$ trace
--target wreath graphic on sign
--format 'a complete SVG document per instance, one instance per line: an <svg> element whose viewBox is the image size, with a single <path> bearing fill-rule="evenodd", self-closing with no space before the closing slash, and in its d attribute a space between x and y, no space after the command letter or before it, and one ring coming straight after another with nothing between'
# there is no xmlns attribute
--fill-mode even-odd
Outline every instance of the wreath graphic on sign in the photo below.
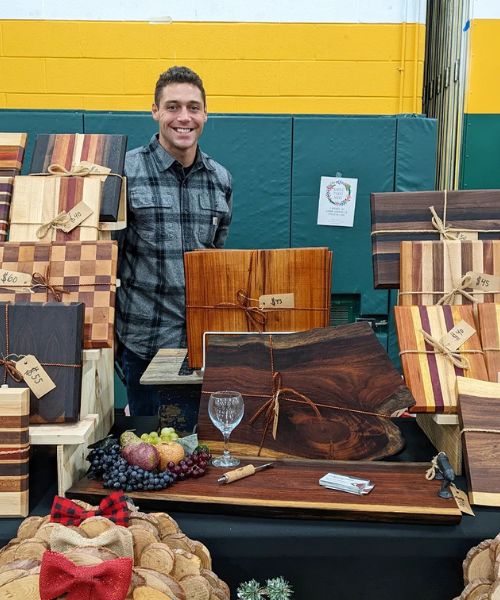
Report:
<svg viewBox="0 0 500 600"><path fill-rule="evenodd" d="M351 192L352 186L348 183L344 181L339 179L327 185L326 190L326 196L329 202L336 206L345 206L351 199ZM342 199L339 199L339 192L341 193ZM339 190L340 186L342 186L343 190Z"/></svg>

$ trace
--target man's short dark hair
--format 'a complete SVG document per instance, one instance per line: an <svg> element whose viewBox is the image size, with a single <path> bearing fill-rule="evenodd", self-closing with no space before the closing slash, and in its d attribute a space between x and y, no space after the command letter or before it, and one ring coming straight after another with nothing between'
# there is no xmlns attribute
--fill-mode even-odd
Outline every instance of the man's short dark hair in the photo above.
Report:
<svg viewBox="0 0 500 600"><path fill-rule="evenodd" d="M156 84L154 97L156 106L159 106L162 93L164 87L170 84L183 83L187 83L196 86L200 91L202 96L204 108L206 109L206 94L204 89L202 80L197 73L185 66L172 66L166 71L160 74L159 78Z"/></svg>

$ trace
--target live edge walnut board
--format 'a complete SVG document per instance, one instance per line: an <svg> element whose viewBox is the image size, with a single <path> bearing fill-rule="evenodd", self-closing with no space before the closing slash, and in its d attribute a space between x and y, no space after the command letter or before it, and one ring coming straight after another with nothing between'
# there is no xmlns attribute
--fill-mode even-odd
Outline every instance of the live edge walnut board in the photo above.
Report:
<svg viewBox="0 0 500 600"><path fill-rule="evenodd" d="M145 510L185 510L199 512L241 513L259 516L271 516L330 519L441 524L457 524L462 518L454 499L445 500L436 496L440 486L438 481L425 481L425 473L429 465L425 463L388 463L368 461L357 462L281 459L273 462L273 467L259 472L254 475L230 484L218 484L217 480L224 470L210 467L202 478L186 480L162 491L126 492ZM368 495L358 496L323 488L318 482L328 471L370 479L376 486ZM102 482L84 478L67 491L67 497L83 499L96 504L110 492L102 487ZM254 458L241 461L241 466L252 463L255 467L266 462L262 459Z"/></svg>

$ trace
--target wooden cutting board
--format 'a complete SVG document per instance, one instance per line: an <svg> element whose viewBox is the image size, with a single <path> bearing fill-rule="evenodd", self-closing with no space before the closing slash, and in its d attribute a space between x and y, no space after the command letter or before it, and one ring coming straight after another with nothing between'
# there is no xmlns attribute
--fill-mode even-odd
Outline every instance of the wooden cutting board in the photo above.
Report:
<svg viewBox="0 0 500 600"><path fill-rule="evenodd" d="M416 401L416 405L410 410L414 412L435 413L456 413L456 376L463 376L480 379L487 379L487 373L478 333L472 306L459 305L455 306L398 306L394 308L401 359L405 380ZM456 366L447 358L427 343L422 333L423 330L438 341L449 331L463 319L477 332L459 348L458 352L468 363L468 368L464 369Z"/></svg>
<svg viewBox="0 0 500 600"><path fill-rule="evenodd" d="M489 381L496 383L500 381L500 303L489 303L478 305L478 312L479 328Z"/></svg>
<svg viewBox="0 0 500 600"><path fill-rule="evenodd" d="M463 446L470 503L489 506L500 506L500 384L459 377L457 381L457 387L460 425L463 432Z"/></svg>
<svg viewBox="0 0 500 600"><path fill-rule="evenodd" d="M446 222L446 226L453 228L452 233L457 234L468 229L474 231L468 233L474 239L500 239L500 190L461 190L446 192L446 212L445 209L445 191L435 191L380 193L371 193L372 243L374 282L376 288L399 288L400 274L400 242L406 240L412 241L423 240L440 240L440 234L431 222L432 214L429 207L434 206L436 213L440 219Z"/></svg>
<svg viewBox="0 0 500 600"><path fill-rule="evenodd" d="M203 332L208 331L222 332L273 331L301 331L329 325L330 317L332 254L327 248L290 248L267 250L200 250L185 253L187 338L189 366L193 368L202 368L203 346ZM262 296L268 296L266 305L261 307L259 301ZM293 306L288 304L293 299Z"/></svg>
<svg viewBox="0 0 500 600"><path fill-rule="evenodd" d="M220 390L238 390L245 400L245 413L242 421L232 433L231 438L239 453L252 456L297 457L317 459L352 460L380 459L398 452L404 444L400 430L390 419L391 415L414 404L413 399L369 325L365 322L290 334L254 334L235 336L210 336L209 340L198 421L198 435L211 446L221 440L221 432L209 421L208 410L210 393ZM279 417L275 440L272 434L273 425L266 426L265 414L252 418L271 398L278 388L283 391L279 395Z"/></svg>
<svg viewBox="0 0 500 600"><path fill-rule="evenodd" d="M400 305L434 305L448 293L456 290L464 276L469 272L483 273L500 277L500 240L495 240L476 241L405 241L401 242L401 274L399 300ZM480 303L500 301L500 289L490 291L499 293L485 293L466 287L467 296L457 291L446 299L446 304L472 304L472 298Z"/></svg>
<svg viewBox="0 0 500 600"><path fill-rule="evenodd" d="M273 468L261 471L252 476L230 484L218 484L217 480L225 470L210 467L204 477L180 482L165 490L152 492L126 492L144 509L155 510L155 506L160 506L162 511L179 510L244 513L261 516L303 517L310 518L444 524L457 524L461 519L461 514L453 499L443 500L437 496L440 485L437 481L425 481L425 473L429 465L425 463L403 463L322 461L281 459L274 462ZM326 489L319 485L319 479L328 472L332 472L369 479L376 485L369 495L359 496ZM102 482L84 478L67 491L67 497L84 499L96 505L109 491L102 488ZM250 464L257 466L267 461L256 459L242 461L241 465Z"/></svg>

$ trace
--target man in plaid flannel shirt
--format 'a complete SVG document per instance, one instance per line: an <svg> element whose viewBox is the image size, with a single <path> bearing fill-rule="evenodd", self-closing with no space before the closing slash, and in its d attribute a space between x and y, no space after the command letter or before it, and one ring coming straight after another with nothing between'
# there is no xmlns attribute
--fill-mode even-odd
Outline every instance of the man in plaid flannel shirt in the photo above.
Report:
<svg viewBox="0 0 500 600"><path fill-rule="evenodd" d="M141 375L159 348L186 348L184 252L202 248L221 248L227 236L232 210L232 182L230 172L200 150L197 143L207 119L205 91L200 77L187 67L172 67L161 75L156 85L152 116L159 125L159 131L146 146L127 152L125 166L128 185L128 227L120 236L119 276L122 284L117 291L117 335L120 347L121 362L131 415L156 415L160 405L170 405L173 425L183 429L190 429L196 420L197 407L193 417L192 410L193 401L185 398L186 385L155 388L139 384ZM191 418L183 413L191 411Z"/></svg>

